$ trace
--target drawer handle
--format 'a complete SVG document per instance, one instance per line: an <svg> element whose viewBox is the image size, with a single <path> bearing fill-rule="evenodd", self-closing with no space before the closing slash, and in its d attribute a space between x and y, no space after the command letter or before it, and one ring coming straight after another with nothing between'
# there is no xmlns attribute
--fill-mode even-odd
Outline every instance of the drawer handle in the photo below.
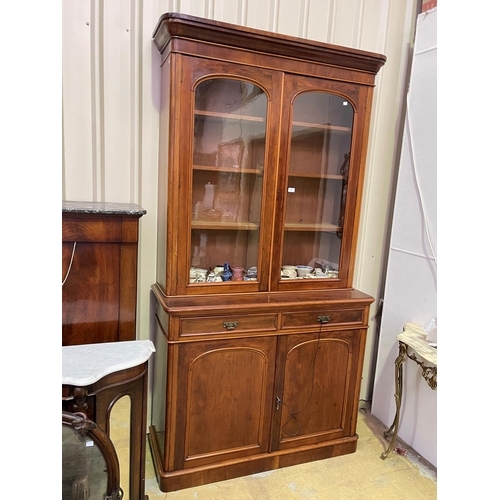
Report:
<svg viewBox="0 0 500 500"><path fill-rule="evenodd" d="M321 324L328 323L330 321L331 317L326 315L321 315L317 317L318 321L318 322L323 323Z"/></svg>
<svg viewBox="0 0 500 500"><path fill-rule="evenodd" d="M227 330L233 330L238 326L238 322L224 322L223 325Z"/></svg>

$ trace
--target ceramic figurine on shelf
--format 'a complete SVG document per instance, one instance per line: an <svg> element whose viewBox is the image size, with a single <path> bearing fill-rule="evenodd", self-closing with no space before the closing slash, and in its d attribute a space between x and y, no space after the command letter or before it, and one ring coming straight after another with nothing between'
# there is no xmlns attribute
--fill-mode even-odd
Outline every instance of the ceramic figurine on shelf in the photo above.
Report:
<svg viewBox="0 0 500 500"><path fill-rule="evenodd" d="M221 274L222 281L230 281L232 277L232 272L231 272L229 264L226 262L224 265L224 270Z"/></svg>
<svg viewBox="0 0 500 500"><path fill-rule="evenodd" d="M232 270L233 275L232 277L232 281L243 281L243 276L244 268L242 267L233 267Z"/></svg>
<svg viewBox="0 0 500 500"><path fill-rule="evenodd" d="M333 271L338 270L338 263L331 262L327 260L318 258L313 258L308 264L308 266L310 266L314 268L321 268L321 269L325 274L329 271Z"/></svg>

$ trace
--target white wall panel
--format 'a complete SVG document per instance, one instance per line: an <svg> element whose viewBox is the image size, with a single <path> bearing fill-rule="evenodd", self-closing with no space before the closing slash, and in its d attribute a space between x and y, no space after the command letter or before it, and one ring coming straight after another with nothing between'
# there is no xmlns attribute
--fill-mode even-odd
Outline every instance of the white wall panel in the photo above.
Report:
<svg viewBox="0 0 500 500"><path fill-rule="evenodd" d="M188 14L203 17L207 17L208 13L209 0L177 0L178 8L174 11Z"/></svg>
<svg viewBox="0 0 500 500"><path fill-rule="evenodd" d="M397 354L397 336L407 321L423 325L437 314L437 264L436 260L437 228L436 188L437 184L437 84L437 48L436 43L437 21L437 9L419 16L412 71L408 94L408 108L403 139L394 209L384 301L374 387L372 411L380 420L389 426L392 422L395 410L394 391L394 364ZM422 370L414 363L408 360L403 368L405 380L399 436L429 461L437 467L437 392L430 389L422 378Z"/></svg>
<svg viewBox="0 0 500 500"><path fill-rule="evenodd" d="M92 199L94 191L93 167L92 154L93 150L92 117L93 108L92 101L92 61L91 38L93 30L90 26L91 14L90 0L76 0L62 3L62 14L63 18L62 33L63 52L62 56L63 76L63 142L64 146L63 155L63 199Z"/></svg>
<svg viewBox="0 0 500 500"><path fill-rule="evenodd" d="M388 32L391 11L398 17L407 10L408 6L401 2L391 2L391 0L364 0L360 8L360 19L359 28L357 33L359 48L364 50L368 50L385 53L387 49L386 43L389 32Z"/></svg>
<svg viewBox="0 0 500 500"><path fill-rule="evenodd" d="M318 2L313 0L309 0L307 8L305 12L307 16L303 24L305 27L303 36L307 38L331 43L333 32L332 33L334 7L336 3L335 1L325 2Z"/></svg>
<svg viewBox="0 0 500 500"><path fill-rule="evenodd" d="M157 161L158 150L159 74L159 56L152 42L151 35L160 15L169 11L211 18L243 25L386 54L389 61L377 77L373 107L372 132L368 146L368 156L355 285L378 299L381 293L386 256L387 236L390 217L405 85L417 0L94 0L63 0L63 177L62 196L64 200L118 201L139 203L148 212L140 221L138 315L139 338L149 338L150 286L155 280ZM369 393L374 321L372 317L362 390L362 398Z"/></svg>
<svg viewBox="0 0 500 500"><path fill-rule="evenodd" d="M292 36L302 36L303 30L305 12L304 11L304 4L307 0L279 0L277 12L278 15L276 32Z"/></svg>
<svg viewBox="0 0 500 500"><path fill-rule="evenodd" d="M333 38L329 41L334 44L357 48L360 19L361 7L364 1L365 0L353 0L349 1L341 0L335 0L334 5L333 32Z"/></svg>
<svg viewBox="0 0 500 500"><path fill-rule="evenodd" d="M211 2L207 18L208 17L218 20L243 25L247 22L244 20L243 9L246 13L246 3L241 0L221 0L215 1L215 0Z"/></svg>
<svg viewBox="0 0 500 500"><path fill-rule="evenodd" d="M131 31L136 29L132 25L130 1L114 0L104 0L102 4L102 27L101 52L102 66L104 70L102 77L102 105L103 135L104 141L102 145L104 167L102 193L105 198L123 202L136 198L130 195L134 193L131 182L134 178L133 172L138 166L131 154L135 137L132 133L132 118L135 105L132 87L134 76L132 61L133 48L131 42Z"/></svg>
<svg viewBox="0 0 500 500"><path fill-rule="evenodd" d="M279 0L270 0L266 1L260 0L247 0L247 13L246 11L247 26L270 31L277 31L278 17L278 6Z"/></svg>

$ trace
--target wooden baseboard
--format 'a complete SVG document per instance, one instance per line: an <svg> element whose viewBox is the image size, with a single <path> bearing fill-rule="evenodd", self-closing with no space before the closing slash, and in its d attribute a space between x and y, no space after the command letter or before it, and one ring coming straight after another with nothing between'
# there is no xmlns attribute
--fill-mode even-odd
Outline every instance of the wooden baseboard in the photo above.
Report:
<svg viewBox="0 0 500 500"><path fill-rule="evenodd" d="M148 437L157 480L161 492L170 492L192 487L235 478L308 462L354 453L357 447L358 435L343 438L314 445L251 456L236 460L226 461L200 467L196 467L167 472L163 469L162 460L158 437L154 426L150 426Z"/></svg>

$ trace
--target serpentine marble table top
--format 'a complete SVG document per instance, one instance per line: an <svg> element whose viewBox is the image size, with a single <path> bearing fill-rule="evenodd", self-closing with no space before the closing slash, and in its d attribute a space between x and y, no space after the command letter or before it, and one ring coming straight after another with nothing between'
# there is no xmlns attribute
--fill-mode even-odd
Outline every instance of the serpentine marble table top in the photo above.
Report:
<svg viewBox="0 0 500 500"><path fill-rule="evenodd" d="M128 341L76 345L62 347L62 385L85 386L92 384L111 373L137 366L147 361L155 350L154 344L149 340Z"/></svg>

